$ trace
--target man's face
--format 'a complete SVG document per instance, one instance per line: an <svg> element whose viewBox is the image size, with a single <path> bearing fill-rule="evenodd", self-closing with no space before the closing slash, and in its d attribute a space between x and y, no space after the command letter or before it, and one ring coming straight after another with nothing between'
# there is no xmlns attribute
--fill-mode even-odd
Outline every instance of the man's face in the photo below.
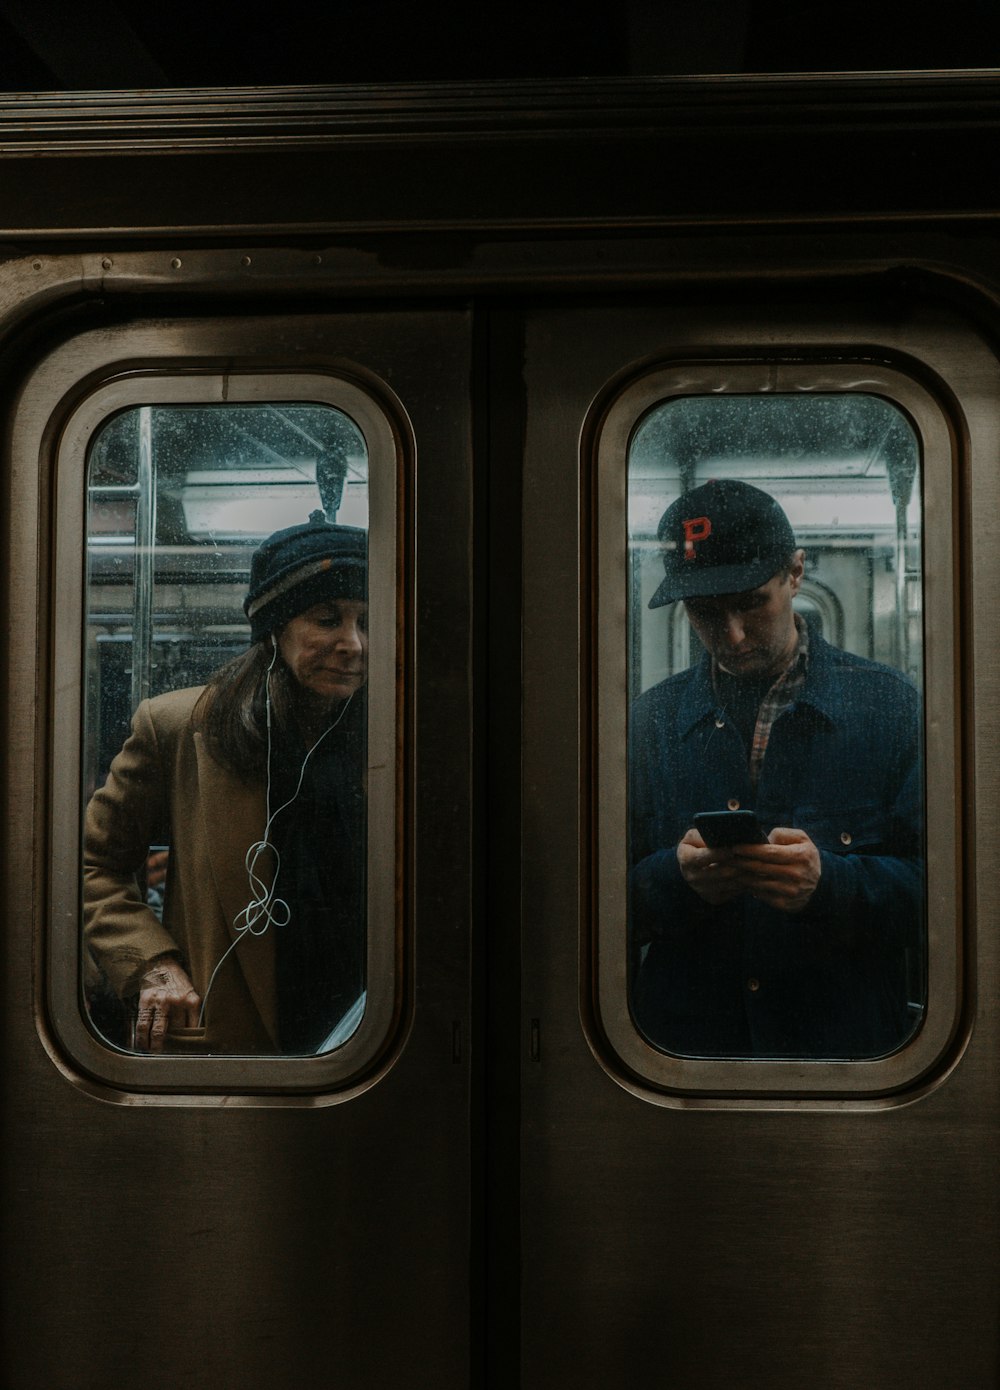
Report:
<svg viewBox="0 0 1000 1390"><path fill-rule="evenodd" d="M791 602L802 584L804 551L798 550L788 572L775 575L758 588L736 593L685 600L685 607L690 623L703 645L724 670L737 677L754 678L780 674L793 654L797 641Z"/></svg>

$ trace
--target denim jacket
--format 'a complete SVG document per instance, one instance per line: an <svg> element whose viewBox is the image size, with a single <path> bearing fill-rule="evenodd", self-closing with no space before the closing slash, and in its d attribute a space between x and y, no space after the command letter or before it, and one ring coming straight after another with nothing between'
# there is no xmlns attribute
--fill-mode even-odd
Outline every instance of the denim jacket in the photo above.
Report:
<svg viewBox="0 0 1000 1390"><path fill-rule="evenodd" d="M917 1025L923 988L923 839L919 709L916 691L898 671L833 648L817 636L811 642L808 673L797 699L774 723L755 793L749 777L747 748L715 698L709 658L648 690L633 706L629 738L631 835L630 914L633 1013L640 1030L657 1046L684 1056L860 1058L880 1056L902 1044ZM718 908L708 905L682 880L675 849L698 810L754 809L767 832L779 825L805 830L821 853L821 880L804 911L788 915L745 896Z"/></svg>

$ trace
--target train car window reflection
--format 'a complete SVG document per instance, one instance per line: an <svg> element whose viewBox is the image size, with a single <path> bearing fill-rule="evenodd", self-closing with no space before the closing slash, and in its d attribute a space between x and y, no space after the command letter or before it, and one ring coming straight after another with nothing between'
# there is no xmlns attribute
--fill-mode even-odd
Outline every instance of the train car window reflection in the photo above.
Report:
<svg viewBox="0 0 1000 1390"><path fill-rule="evenodd" d="M658 1048L681 1057L858 1060L882 1057L901 1047L919 1028L925 1005L921 679L921 525L918 440L906 417L886 399L857 393L821 395L718 396L671 399L645 415L629 449L630 634L629 806L630 810L629 979L631 1013L644 1037Z"/></svg>
<svg viewBox="0 0 1000 1390"><path fill-rule="evenodd" d="M347 415L329 406L291 402L255 405L143 406L122 411L97 432L89 452L84 833L84 992L91 1023L108 1044L134 1051L304 1056L333 1050L353 1035L365 1012L368 462L363 436Z"/></svg>

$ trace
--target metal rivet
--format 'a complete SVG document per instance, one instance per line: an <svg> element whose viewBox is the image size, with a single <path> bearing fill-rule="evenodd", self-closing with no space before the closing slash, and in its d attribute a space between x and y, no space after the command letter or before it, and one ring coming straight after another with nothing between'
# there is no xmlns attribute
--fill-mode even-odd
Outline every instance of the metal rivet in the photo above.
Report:
<svg viewBox="0 0 1000 1390"><path fill-rule="evenodd" d="M850 832L845 831L841 833L840 838L841 842L846 846L851 844L853 838Z"/></svg>
<svg viewBox="0 0 1000 1390"><path fill-rule="evenodd" d="M112 259L108 257L102 258L102 268L106 271L111 269L113 265Z"/></svg>
<svg viewBox="0 0 1000 1390"><path fill-rule="evenodd" d="M246 255L241 257L240 265L245 268L251 266L252 262L250 256Z"/></svg>
<svg viewBox="0 0 1000 1390"><path fill-rule="evenodd" d="M314 257L314 265L318 266L322 265L323 261L322 255L317 253Z"/></svg>
<svg viewBox="0 0 1000 1390"><path fill-rule="evenodd" d="M757 992L760 988L760 983L758 979L754 978L750 978L747 982L748 987L751 992Z"/></svg>
<svg viewBox="0 0 1000 1390"><path fill-rule="evenodd" d="M725 727L725 721L721 718L716 718L715 722L715 726L717 729L721 729Z"/></svg>
<svg viewBox="0 0 1000 1390"><path fill-rule="evenodd" d="M732 811L736 811L740 809L740 800L734 797L728 800L727 805L728 810Z"/></svg>
<svg viewBox="0 0 1000 1390"><path fill-rule="evenodd" d="M171 260L171 267L176 270L181 268L182 262L179 257L176 257Z"/></svg>
<svg viewBox="0 0 1000 1390"><path fill-rule="evenodd" d="M37 271L42 269L42 262L36 259L33 263L33 269Z"/></svg>

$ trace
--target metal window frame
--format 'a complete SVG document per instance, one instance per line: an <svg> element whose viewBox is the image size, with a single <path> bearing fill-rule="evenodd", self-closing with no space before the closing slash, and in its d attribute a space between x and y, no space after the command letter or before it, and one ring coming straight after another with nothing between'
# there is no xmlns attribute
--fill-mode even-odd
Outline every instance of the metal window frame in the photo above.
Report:
<svg viewBox="0 0 1000 1390"><path fill-rule="evenodd" d="M594 703L597 744L590 824L595 866L590 988L595 1024L612 1069L626 1085L652 1087L663 1096L746 1099L886 1097L913 1086L942 1063L958 1033L962 1014L963 914L957 809L961 804L960 712L957 685L957 521L961 426L954 409L899 362L839 351L836 360L797 361L762 355L755 360L704 357L657 366L630 381L602 406L584 467L592 476L595 525L596 612L592 626L596 661ZM860 392L882 396L908 416L920 440L924 561L924 743L928 997L924 1023L909 1043L885 1058L855 1061L686 1058L656 1050L636 1029L627 1006L627 794L624 752L627 746L627 595L621 577L627 573L627 459L632 430L649 409L673 397L725 393Z"/></svg>
<svg viewBox="0 0 1000 1390"><path fill-rule="evenodd" d="M345 1098L370 1084L391 1060L404 1016L404 907L399 882L402 848L402 694L398 679L402 641L400 498L409 434L405 415L389 388L349 362L296 366L260 358L261 324L250 318L237 324L206 320L125 327L113 337L85 333L59 347L29 379L21 409L33 421L50 468L54 523L51 605L50 690L51 694L48 897L44 998L55 1043L71 1068L126 1095L103 1092L108 1099L133 1098L162 1103L220 1103L243 1098L283 1104ZM89 442L112 414L139 405L249 404L277 400L329 405L351 416L368 449L370 487L368 797L367 1002L364 1017L352 1036L333 1052L314 1057L131 1054L109 1046L88 1025L82 1005L82 923L81 769L84 704L86 469Z"/></svg>

